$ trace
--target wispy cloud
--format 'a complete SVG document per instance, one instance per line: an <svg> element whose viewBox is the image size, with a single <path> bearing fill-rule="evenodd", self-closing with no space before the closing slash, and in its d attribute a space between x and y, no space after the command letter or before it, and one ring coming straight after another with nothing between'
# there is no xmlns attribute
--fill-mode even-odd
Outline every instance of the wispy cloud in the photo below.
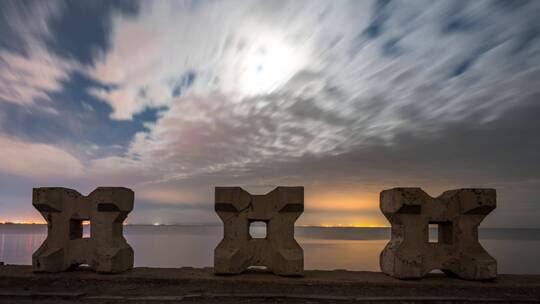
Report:
<svg viewBox="0 0 540 304"><path fill-rule="evenodd" d="M62 89L61 82L69 77L69 73L79 66L76 62L58 57L47 49L45 45L45 39L50 38L51 34L48 25L49 20L61 14L62 8L61 2L57 1L37 2L30 6L26 6L19 2L6 1L1 7L5 15L6 33L11 40L4 40L7 47L0 50L0 101L9 102L25 105L30 105L39 100L48 100L48 92L58 91Z"/></svg>
<svg viewBox="0 0 540 304"><path fill-rule="evenodd" d="M50 145L29 143L20 141L12 138L0 136L0 154L3 158L0 162L0 172L34 178L48 178L52 180L59 178L81 178L83 171L83 165L78 159L61 149Z"/></svg>
<svg viewBox="0 0 540 304"><path fill-rule="evenodd" d="M173 222L211 217L203 209L170 215L150 208L162 204L204 204L211 201L212 185L252 185L257 192L262 185L297 184L309 186L308 207L325 211L329 221L367 222L365 215L343 217L344 210L377 210L377 193L383 187L421 185L436 194L446 188L469 186L499 187L503 210L507 203L531 208L530 191L538 185L538 115L540 45L539 4L533 1L519 6L497 1L418 2L390 1L143 1L134 16L115 12L107 14L108 44L97 49L90 64L60 56L38 42L24 44L24 51L0 49L5 72L1 72L0 98L27 106L50 96L50 91L60 91L74 69L97 83L80 89L86 92L72 95L93 98L92 111L80 104L80 109L105 116L108 131L117 131L130 123L140 123L149 110L156 114L140 129L127 133L129 145L105 154L77 155L84 165L80 184L110 183L133 186L148 206L144 214L167 217ZM36 13L36 23L22 33L31 37L52 37L46 22L54 13ZM308 210L302 224L317 224L322 215ZM521 213L512 217L514 224L534 225L530 218ZM505 219L495 213L493 225L503 225ZM84 131L85 116L82 112L77 128ZM370 214L374 224L384 223L384 218Z"/></svg>
<svg viewBox="0 0 540 304"><path fill-rule="evenodd" d="M510 12L487 2L463 3L456 5L428 2L413 3L391 2L386 5L356 2L339 5L324 2L267 4L250 2L231 3L215 2L179 7L167 2L150 3L136 19L118 17L113 31L111 49L96 66L95 77L116 87L101 96L115 108L114 118L128 119L146 107L167 106L167 110L149 130L136 136L127 156L157 173L155 182L180 186L202 178L201 184L256 181L260 183L296 183L346 188L349 183L369 183L370 175L380 185L405 184L410 181L438 189L436 185L459 185L458 180L476 170L464 168L456 162L478 161L480 171L493 173L495 163L484 162L486 149L473 142L500 137L502 133L515 134L516 130L505 124L512 108L530 108L531 96L539 91L529 80L536 77L539 44L530 43L516 54L516 45L522 44L522 32L533 24L530 10L519 8ZM173 87L179 77L189 71L196 73L196 82L179 96L173 96ZM470 183L483 185L503 180L480 172ZM494 147L496 156L504 159L508 152L502 143ZM458 161L451 161L456 152L466 154ZM452 148L451 140L463 150L459 152ZM535 122L521 119L522 124Z"/></svg>
<svg viewBox="0 0 540 304"><path fill-rule="evenodd" d="M27 54L16 53L5 50L0 51L0 68L2 71L0 74L0 101L11 102L26 105L31 105L40 100L49 100L49 93L62 90L62 81L69 78L69 73L77 68L78 64L53 56L41 46L33 46L26 49Z"/></svg>

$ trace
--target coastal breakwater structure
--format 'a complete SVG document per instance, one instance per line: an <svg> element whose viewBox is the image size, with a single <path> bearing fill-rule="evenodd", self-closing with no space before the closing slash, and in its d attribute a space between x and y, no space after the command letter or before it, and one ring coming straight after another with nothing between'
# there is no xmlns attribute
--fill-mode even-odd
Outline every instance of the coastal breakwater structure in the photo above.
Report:
<svg viewBox="0 0 540 304"><path fill-rule="evenodd" d="M304 210L304 187L278 187L264 195L253 195L239 187L216 187L215 192L215 210L224 224L224 238L215 249L214 258L214 270L216 274L235 274L243 272L250 266L265 266L275 274L288 276L301 275L303 271L303 250L294 238L294 223ZM253 238L249 232L250 225L256 222L263 222L267 228L267 234L265 238Z"/></svg>
<svg viewBox="0 0 540 304"><path fill-rule="evenodd" d="M134 204L134 192L128 188L112 187L99 187L85 197L75 190L64 188L33 188L33 205L40 212L47 222L48 234L44 242L32 256L33 268L35 272L61 272L82 264L87 264L97 272L106 273L118 273L133 268L134 252L123 236L123 223ZM90 221L90 237L83 237L83 221Z"/></svg>
<svg viewBox="0 0 540 304"><path fill-rule="evenodd" d="M435 268L471 280L483 280L494 279L497 274L497 262L482 247L478 240L478 227L483 218L496 207L496 193L494 189L461 189L448 191L436 198L431 197L419 188L397 188L381 192L380 209L392 225L392 238L381 254L380 263L383 272L393 277L401 279L421 278ZM116 273L133 268L133 251L122 235L122 223L133 208L134 194L130 189L99 187L86 197L74 190L63 188L34 188L33 193L33 204L48 222L48 237L33 256L33 268L35 272L60 272L81 264L87 264L97 272ZM239 187L216 187L215 192L215 210L224 224L224 237L214 251L214 274L239 274L251 266L265 266L276 274L284 276L300 276L303 272L303 250L294 238L294 223L304 210L304 187L278 187L264 195L253 195ZM250 237L249 228L253 222L264 222L267 226L267 235L264 239ZM439 225L439 243L429 243L428 231L430 223ZM82 223L85 219L91 221L91 237L82 239Z"/></svg>
<svg viewBox="0 0 540 304"><path fill-rule="evenodd" d="M496 191L492 189L462 189L447 191L435 199L419 188L396 188L388 190L382 191L380 195L380 209L391 224L391 239L380 255L380 265L383 272L394 277L402 279L414 279L423 277L432 270L439 269L448 274L453 274L465 279L474 280L485 280L494 279L497 274L497 261L487 253L478 241L478 227L481 222L496 206ZM429 225L437 225L438 237L437 242L429 242Z"/></svg>

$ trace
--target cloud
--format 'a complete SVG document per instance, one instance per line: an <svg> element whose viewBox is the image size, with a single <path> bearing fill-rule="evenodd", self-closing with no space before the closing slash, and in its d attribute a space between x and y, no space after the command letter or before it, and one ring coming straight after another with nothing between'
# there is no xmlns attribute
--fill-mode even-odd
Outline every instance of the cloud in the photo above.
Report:
<svg viewBox="0 0 540 304"><path fill-rule="evenodd" d="M0 172L15 175L36 178L48 178L52 179L63 178L80 178L83 172L83 166L75 157L56 147L50 145L29 143L6 137L0 136L0 155L2 155L0 163Z"/></svg>
<svg viewBox="0 0 540 304"><path fill-rule="evenodd" d="M52 36L49 25L51 18L57 18L62 14L64 6L63 2L59 0L53 0L45 2L41 1L24 2L20 1L6 0L1 3L0 7L3 13L0 19L3 25L2 32L3 36L2 45L7 48L20 50L33 43L35 39L41 40Z"/></svg>
<svg viewBox="0 0 540 304"><path fill-rule="evenodd" d="M48 93L61 90L61 82L69 78L69 73L79 67L75 61L60 58L49 51L45 46L45 40L51 36L48 25L50 19L58 16L62 10L61 2L55 1L39 2L27 6L22 3L7 1L1 7L5 12L3 21L6 25L5 37L2 41L5 47L0 49L0 101L16 103L22 105L32 105L38 100L48 100Z"/></svg>
<svg viewBox="0 0 540 304"><path fill-rule="evenodd" d="M57 58L41 47L31 47L28 51L27 55L4 50L0 50L0 87L0 101L11 102L23 105L29 105L33 104L38 100L49 100L48 94L62 89L61 82L69 78L70 72L77 68L77 64L66 60Z"/></svg>
<svg viewBox="0 0 540 304"><path fill-rule="evenodd" d="M498 187L504 217L495 213L490 225L507 226L505 219L511 217L513 225L535 225L524 210L534 210L531 199L540 179L536 157L540 148L536 135L540 130L537 120L540 70L540 26L536 20L540 7L539 3L507 7L492 1L432 2L368 1L217 1L201 2L143 1L137 15L112 14L107 47L99 48L91 66L73 67L70 62L40 48L27 47L28 54L4 50L14 72L1 75L17 80L21 73L29 81L10 85L28 100L41 99L60 87L73 68L100 83L84 87L98 113L109 115L108 130L95 132L105 137L140 119L151 108L155 117L137 132L125 147L84 159L84 176L77 180L85 187L99 183L134 187L145 207L142 213L134 212L134 218L146 222L166 218L170 222L217 220L204 209L191 208L196 204L211 206L213 185L242 185L260 194L277 185L306 185L306 214L300 224L321 224L324 219L345 224L385 224L377 209L377 193L384 188L399 186L422 186L435 195L450 188L474 186ZM170 203L186 207L171 214ZM77 117L81 129L91 124Z"/></svg>
<svg viewBox="0 0 540 304"><path fill-rule="evenodd" d="M349 195L367 198L351 201L339 210L359 204L376 210L376 194L382 187L421 185L437 194L447 188L473 185L501 187L503 201L507 202L513 192L503 186L509 182L538 180L530 151L538 151L537 143L530 140L540 128L527 114L539 112L533 101L539 92L533 80L538 78L539 43L528 41L521 33L536 27L533 14L538 6L505 10L489 2L462 3L457 5L427 1L410 4L391 2L383 7L375 3L281 2L274 4L255 2L234 3L216 2L198 4L193 7L164 2L148 3L137 18L117 17L114 22L110 51L102 55L93 73L101 81L112 85L111 89L96 93L114 108L114 119L128 119L148 107L167 106L165 110L147 132L139 132L132 142L125 157L149 173L141 188L149 201L178 202L211 200L211 185L235 184L252 185L302 184L317 189L309 196L311 207L337 206L328 195L330 187L345 194L338 201ZM174 88L191 71L197 79L175 97ZM527 143L521 146L514 141L525 130L529 130ZM526 204L526 197L517 195L512 199L518 204Z"/></svg>
<svg viewBox="0 0 540 304"><path fill-rule="evenodd" d="M138 18L126 18L118 15L114 20L110 41L111 49L102 55L94 70L94 76L101 81L116 86L110 90L95 93L112 105L115 110L112 117L118 119L128 119L146 107L170 105L173 101L173 91L180 79L188 72L195 71L197 78L191 91L224 93L238 96L255 95L272 91L285 83L299 70L308 65L317 65L317 57L312 56L315 49L314 32L305 30L317 26L317 16L326 4L315 2L311 4L291 2L282 2L272 5L261 2L231 1L201 3L195 5L173 1L167 2L145 2ZM350 18L348 26L355 26L364 22L360 17L355 21ZM334 21L348 13L345 9L333 15Z"/></svg>

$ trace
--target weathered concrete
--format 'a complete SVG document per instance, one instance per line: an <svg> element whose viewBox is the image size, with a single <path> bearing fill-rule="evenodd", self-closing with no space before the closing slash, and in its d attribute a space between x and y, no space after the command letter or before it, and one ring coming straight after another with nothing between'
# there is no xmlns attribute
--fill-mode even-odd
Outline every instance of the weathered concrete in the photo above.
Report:
<svg viewBox="0 0 540 304"><path fill-rule="evenodd" d="M424 276L432 270L439 269L448 274L454 274L464 279L477 280L495 279L497 272L497 261L487 253L478 241L478 227L480 223L496 206L496 191L492 189L462 189L447 191L438 197L433 198L419 188L395 188L388 190L382 191L380 195L380 207L383 213L392 225L390 241L380 255L380 264L383 272L394 277L403 279L420 278ZM438 224L438 243L429 243L428 224Z"/></svg>
<svg viewBox="0 0 540 304"><path fill-rule="evenodd" d="M265 266L276 274L283 275L301 275L303 271L303 250L294 238L294 223L303 211L304 187L278 187L265 195L253 195L239 187L215 187L215 210L224 224L224 238L215 249L214 258L214 268L216 274L237 274L245 270L250 266ZM265 239L251 238L249 231L250 223L257 221L265 222L267 226L267 235Z"/></svg>
<svg viewBox="0 0 540 304"><path fill-rule="evenodd" d="M59 272L83 264L87 264L97 272L112 273L121 272L132 268L134 256L133 251L123 236L123 222L133 208L134 194L131 189L116 187L99 187L86 197L74 190L65 188L33 188L33 205L42 215L48 223L48 234L46 240L32 256L33 269L37 272ZM83 238L83 221L90 221L91 234L89 238Z"/></svg>

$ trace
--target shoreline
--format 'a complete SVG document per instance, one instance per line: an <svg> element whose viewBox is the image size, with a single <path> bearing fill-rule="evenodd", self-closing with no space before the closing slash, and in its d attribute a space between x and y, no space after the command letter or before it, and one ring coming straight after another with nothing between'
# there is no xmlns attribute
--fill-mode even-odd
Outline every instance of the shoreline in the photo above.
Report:
<svg viewBox="0 0 540 304"><path fill-rule="evenodd" d="M141 226L164 227L172 226L175 227L223 227L223 223L180 223L166 224L136 223L124 223L123 226ZM368 226L334 225L295 225L295 228L328 228L332 229L336 228L355 229L389 229L392 227L390 225L386 226ZM540 227L490 227L492 226L484 227L482 226L478 229L487 230L540 230ZM46 226L48 222L13 222L8 221L4 222L0 222L0 226L4 225L9 226L17 226L15 225L23 226L27 225L30 226L34 225L37 226L41 225Z"/></svg>
<svg viewBox="0 0 540 304"><path fill-rule="evenodd" d="M214 276L212 268L156 268L138 267L120 274L100 274L85 270L72 271L59 273L32 273L32 266L12 265L0 266L0 299L6 303L31 301L41 303L65 301L100 302L125 302L136 303L177 301L200 303L209 303L215 301L222 303L236 303L241 300L286 301L283 303L302 303L309 301L313 303L342 302L371 302L434 301L447 303L480 302L515 302L536 303L540 302L540 275L499 275L497 279L492 281L468 281L439 274L431 274L422 280L398 280L377 272L335 270L331 271L307 270L302 277L281 277L255 269L239 275Z"/></svg>

